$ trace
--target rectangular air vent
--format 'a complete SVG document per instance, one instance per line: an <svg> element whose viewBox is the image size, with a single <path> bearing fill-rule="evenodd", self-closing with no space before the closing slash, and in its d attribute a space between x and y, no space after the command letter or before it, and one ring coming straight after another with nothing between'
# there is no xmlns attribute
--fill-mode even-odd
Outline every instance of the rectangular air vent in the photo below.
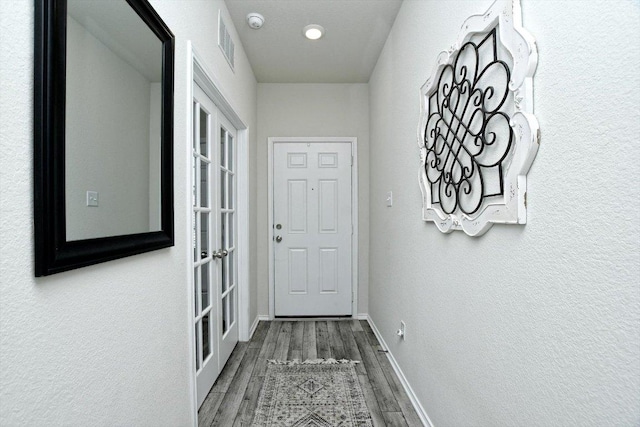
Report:
<svg viewBox="0 0 640 427"><path fill-rule="evenodd" d="M231 37L223 20L221 11L219 11L219 33L218 44L232 69L234 69L234 57L235 45Z"/></svg>

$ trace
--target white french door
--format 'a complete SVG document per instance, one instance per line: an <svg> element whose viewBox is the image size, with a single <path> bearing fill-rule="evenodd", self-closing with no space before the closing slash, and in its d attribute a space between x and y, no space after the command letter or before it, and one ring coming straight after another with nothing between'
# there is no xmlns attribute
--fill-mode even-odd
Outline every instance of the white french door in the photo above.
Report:
<svg viewBox="0 0 640 427"><path fill-rule="evenodd" d="M274 143L273 154L273 187L275 312L275 316L335 316L352 314L352 174L352 148L350 143L325 142L306 143L308 142Z"/></svg>
<svg viewBox="0 0 640 427"><path fill-rule="evenodd" d="M219 113L218 135L219 155L218 160L219 180L218 185L219 193L217 242L218 252L216 256L219 260L219 272L218 277L221 314L220 337L219 342L221 363L219 368L222 368L238 341L238 327L237 314L238 298L237 261L238 257L237 242L237 179L236 170L237 145L236 140L237 132L230 123L223 115Z"/></svg>
<svg viewBox="0 0 640 427"><path fill-rule="evenodd" d="M198 85L193 84L193 137L192 178L193 182L192 203L193 276L194 290L194 329L196 348L196 370L198 407L201 405L238 340L237 314L237 271L236 228L235 137L235 130L218 110L213 102Z"/></svg>

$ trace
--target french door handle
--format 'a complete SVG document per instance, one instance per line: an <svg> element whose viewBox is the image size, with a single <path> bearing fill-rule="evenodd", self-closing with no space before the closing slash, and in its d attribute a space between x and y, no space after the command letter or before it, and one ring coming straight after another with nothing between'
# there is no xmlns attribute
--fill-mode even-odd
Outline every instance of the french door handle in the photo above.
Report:
<svg viewBox="0 0 640 427"><path fill-rule="evenodd" d="M206 251L202 251L201 254L201 259L203 259L207 257L208 253Z"/></svg>
<svg viewBox="0 0 640 427"><path fill-rule="evenodd" d="M216 258L220 259L227 256L228 255L228 251L222 249L217 252L214 252L213 257Z"/></svg>

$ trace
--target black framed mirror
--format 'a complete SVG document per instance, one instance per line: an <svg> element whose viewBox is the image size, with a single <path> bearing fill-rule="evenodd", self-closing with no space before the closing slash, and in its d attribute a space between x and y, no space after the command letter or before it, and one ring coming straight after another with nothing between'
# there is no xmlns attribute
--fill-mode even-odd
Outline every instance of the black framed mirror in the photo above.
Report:
<svg viewBox="0 0 640 427"><path fill-rule="evenodd" d="M174 36L147 0L35 0L34 127L34 196L35 276L44 276L174 245L173 204L173 170Z"/></svg>

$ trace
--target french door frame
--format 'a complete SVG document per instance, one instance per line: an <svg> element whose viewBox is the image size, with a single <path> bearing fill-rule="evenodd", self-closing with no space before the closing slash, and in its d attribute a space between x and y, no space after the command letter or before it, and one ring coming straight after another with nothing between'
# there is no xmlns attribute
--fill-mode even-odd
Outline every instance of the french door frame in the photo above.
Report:
<svg viewBox="0 0 640 427"><path fill-rule="evenodd" d="M249 189L248 139L249 129L220 90L221 85L212 76L209 69L193 47L191 41L186 41L187 56L186 61L188 77L186 103L187 108L186 127L186 141L191 141L192 136L193 110L193 85L197 84L214 103L219 110L231 123L237 131L236 139L237 197L236 205L237 225L237 316L239 341L249 341L251 330L249 307ZM188 295L190 295L188 313L189 359L194 420L197 425L197 388L195 358L196 354L196 345L193 330L193 320L195 316L194 304L192 300L194 293L194 282L191 267L187 279ZM192 191L191 168L187 165L187 176L185 180L184 193L190 195ZM186 245L185 258L189 266L193 264L193 255L191 245ZM191 199L184 205L186 218L191 218L192 213ZM184 145L186 159L193 159L191 143ZM191 236L192 230L190 221L185 222L184 236Z"/></svg>
<svg viewBox="0 0 640 427"><path fill-rule="evenodd" d="M358 170L357 137L268 137L268 241L269 277L269 319L273 320L275 316L275 277L274 218L274 158L274 143L350 143L352 159L351 178L352 227L353 231L351 238L352 258L352 318L357 318L358 314L358 220Z"/></svg>

